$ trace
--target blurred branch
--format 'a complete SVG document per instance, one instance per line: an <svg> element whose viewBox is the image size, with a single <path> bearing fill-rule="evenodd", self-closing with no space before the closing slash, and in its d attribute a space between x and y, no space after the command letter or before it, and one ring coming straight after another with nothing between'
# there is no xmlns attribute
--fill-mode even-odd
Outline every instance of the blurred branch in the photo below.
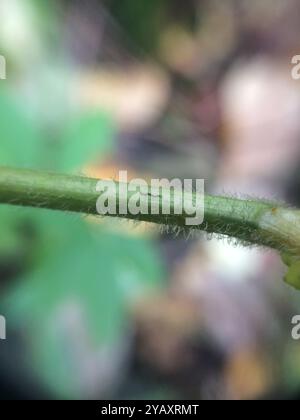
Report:
<svg viewBox="0 0 300 420"><path fill-rule="evenodd" d="M198 226L186 226L186 215L183 211L180 215L176 208L178 202L175 190L171 198L171 215L153 214L125 214L120 214L119 207L124 200L128 202L133 195L139 194L140 203L148 203L148 196L141 192L133 192L128 189L128 184L123 184L123 188L118 189L115 196L117 205L117 217L146 221L169 226L186 231L190 231L195 229L236 238L244 244L255 244L270 247L292 256L300 256L300 210L291 209L286 206L260 200L250 199L245 200L236 198L205 195L204 201L205 209L204 222ZM99 180L75 175L65 175L20 169L0 167L0 203L23 206L28 206L90 214L97 214L96 203L100 195L96 188ZM163 189L158 197L160 210L163 205ZM186 192L183 192L182 199L184 200ZM105 183L115 183L114 181L105 181ZM195 192L192 199L196 202ZM151 189L149 185L149 190L151 195Z"/></svg>

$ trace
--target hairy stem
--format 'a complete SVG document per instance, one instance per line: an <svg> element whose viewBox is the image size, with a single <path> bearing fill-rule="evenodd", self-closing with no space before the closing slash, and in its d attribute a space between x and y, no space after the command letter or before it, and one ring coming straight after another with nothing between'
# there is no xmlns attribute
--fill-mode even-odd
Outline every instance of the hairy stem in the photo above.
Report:
<svg viewBox="0 0 300 420"><path fill-rule="evenodd" d="M271 247L281 251L300 256L300 211L272 203L258 200L243 200L235 198L206 195L204 201L204 221L200 226L186 227L186 214L176 214L176 207L178 202L175 191L171 198L171 215L155 214L120 214L118 210L121 203L131 198L134 193L128 190L128 185L124 183L116 195L117 205L117 217L139 220L172 226L187 230L197 229L236 238L247 243ZM100 195L96 188L99 180L80 176L65 175L28 170L0 167L0 203L22 206L27 206L91 214L97 214L96 203ZM149 186L149 194L144 194L141 190L139 198L141 202L148 200L151 190ZM160 209L163 205L164 194L161 193L158 197ZM196 201L195 192L192 198Z"/></svg>

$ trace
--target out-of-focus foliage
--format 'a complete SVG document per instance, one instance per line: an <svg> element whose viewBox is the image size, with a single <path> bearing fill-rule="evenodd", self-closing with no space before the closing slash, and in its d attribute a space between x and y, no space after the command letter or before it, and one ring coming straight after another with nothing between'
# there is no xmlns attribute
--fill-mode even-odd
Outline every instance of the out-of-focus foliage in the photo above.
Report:
<svg viewBox="0 0 300 420"><path fill-rule="evenodd" d="M32 367L36 377L55 396L72 398L89 397L99 389L94 385L100 381L100 390L105 361L101 355L106 348L114 348L121 342L129 325L129 309L134 300L161 284L162 267L151 243L146 239L111 232L93 219L41 210L19 209L8 206L0 206L0 266L10 265L18 269L12 284L7 286L1 297L1 304L10 320L10 326L22 331L26 339L24 350L28 355L27 365ZM96 107L74 110L68 109L68 100L56 104L56 113L62 112L66 117L51 125L51 119L41 120L42 112L35 114L31 102L27 108L20 92L15 93L10 87L0 88L0 165L4 165L79 173L87 165L100 162L115 149L116 128L112 116ZM117 365L118 356L111 361Z"/></svg>
<svg viewBox="0 0 300 420"><path fill-rule="evenodd" d="M299 53L299 0L206 0L55 0L51 2L36 0L0 0L0 51L7 59L9 78L0 85L0 163L115 178L119 169L128 169L130 177L206 178L206 191L280 199L299 205L299 139L300 83L290 78L290 55ZM159 256L150 241L129 224L98 220L37 210L0 206L0 241L1 311L8 316L9 335L14 327L23 334L23 347L9 338L0 349L0 394L4 359L1 354L8 346L9 377L36 396L18 362L24 354L27 371L53 395L61 397L198 398L253 398L277 390L281 397L299 387L299 342L291 339L291 318L299 309L299 295L281 282L284 266L276 254L241 248L216 241L188 240L164 232L159 238ZM287 280L298 285L298 262L292 261ZM164 275L161 265L166 261L169 267L167 292L158 288ZM286 197L286 183L289 178L293 193ZM145 292L145 297L132 307L132 303ZM159 296L146 293L149 289L159 291ZM157 233L155 226L146 232Z"/></svg>
<svg viewBox="0 0 300 420"><path fill-rule="evenodd" d="M40 228L40 238L34 257L35 261L30 271L20 279L21 283L9 294L6 302L7 312L11 322L15 322L26 334L29 341L33 359L33 367L38 377L42 377L46 385L51 387L54 395L80 398L82 394L82 367L99 354L103 345L115 345L128 327L126 316L130 303L144 293L154 288L161 276L156 257L150 245L144 241L108 233L79 219L54 213L35 213L36 222ZM97 372L96 364L94 376L101 375L101 370Z"/></svg>
<svg viewBox="0 0 300 420"><path fill-rule="evenodd" d="M39 131L32 125L22 109L22 105L17 103L15 99L9 95L8 91L1 89L0 94L0 121L1 133L0 154L1 164L3 165L23 167L38 166L38 157L41 151L42 141Z"/></svg>
<svg viewBox="0 0 300 420"><path fill-rule="evenodd" d="M92 111L77 115L75 115L67 125L62 137L61 144L61 148L57 157L59 158L61 167L58 169L69 172L68 171L81 168L85 163L103 159L107 154L113 150L113 143L115 131L113 123L108 115L97 111Z"/></svg>
<svg viewBox="0 0 300 420"><path fill-rule="evenodd" d="M138 45L143 50L150 52L156 48L162 24L165 20L165 15L166 7L168 2L164 0L154 0L150 1L146 0L125 0L121 2L113 0L112 2L107 2L113 15L119 23L121 27L125 30L128 38L135 46Z"/></svg>
<svg viewBox="0 0 300 420"><path fill-rule="evenodd" d="M194 29L196 20L196 5L194 0L186 0L184 6L181 0L124 0L121 2L117 0L108 0L106 4L116 22L120 27L125 36L124 42L128 47L133 49L137 54L142 53L142 55L151 53L156 55L161 39L161 35L167 25L177 23L186 28Z"/></svg>

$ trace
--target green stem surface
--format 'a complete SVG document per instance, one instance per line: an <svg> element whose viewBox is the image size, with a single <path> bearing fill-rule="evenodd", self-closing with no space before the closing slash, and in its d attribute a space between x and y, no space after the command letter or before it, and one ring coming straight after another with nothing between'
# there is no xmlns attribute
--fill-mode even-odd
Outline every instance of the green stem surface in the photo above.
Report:
<svg viewBox="0 0 300 420"><path fill-rule="evenodd" d="M255 244L274 248L280 251L300 256L300 211L265 201L205 195L204 202L204 222L198 226L186 226L186 213L177 214L176 207L178 202L175 190L171 198L171 215L155 214L122 214L118 211L120 203L130 199L136 192L128 191L128 184L123 184L116 196L117 206L117 217L138 220L171 226L175 228L187 230L197 229L236 238L241 241L250 244ZM99 180L80 176L41 172L30 170L0 167L0 203L22 206L27 206L91 214L97 214L96 203L100 194L96 188ZM147 195L141 191L139 197L140 201L147 200L151 194L151 186ZM162 189L158 197L160 207L162 209L164 197ZM113 183L115 181L105 181Z"/></svg>

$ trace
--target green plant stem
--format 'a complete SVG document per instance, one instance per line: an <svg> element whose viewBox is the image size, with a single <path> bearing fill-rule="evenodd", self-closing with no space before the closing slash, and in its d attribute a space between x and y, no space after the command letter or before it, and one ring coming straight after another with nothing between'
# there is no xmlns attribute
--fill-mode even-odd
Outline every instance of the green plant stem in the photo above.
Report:
<svg viewBox="0 0 300 420"><path fill-rule="evenodd" d="M205 195L205 213L204 222L199 226L186 227L186 214L176 214L176 191L171 203L171 214L167 216L160 214L156 215L150 214L124 215L118 213L118 207L116 216L124 218L146 221L186 230L197 229L236 238L247 243L271 247L284 252L288 252L295 255L300 255L300 211L272 203L259 200L245 200L234 198ZM80 176L56 174L29 170L0 167L0 203L22 206L27 206L97 215L96 204L100 194L95 188L99 180ZM134 193L127 190L127 184L122 184L126 191L126 196L123 189L117 194L117 204L130 199ZM141 201L148 200L149 197L141 192L139 197ZM163 204L163 194L159 194L159 200L160 209Z"/></svg>

